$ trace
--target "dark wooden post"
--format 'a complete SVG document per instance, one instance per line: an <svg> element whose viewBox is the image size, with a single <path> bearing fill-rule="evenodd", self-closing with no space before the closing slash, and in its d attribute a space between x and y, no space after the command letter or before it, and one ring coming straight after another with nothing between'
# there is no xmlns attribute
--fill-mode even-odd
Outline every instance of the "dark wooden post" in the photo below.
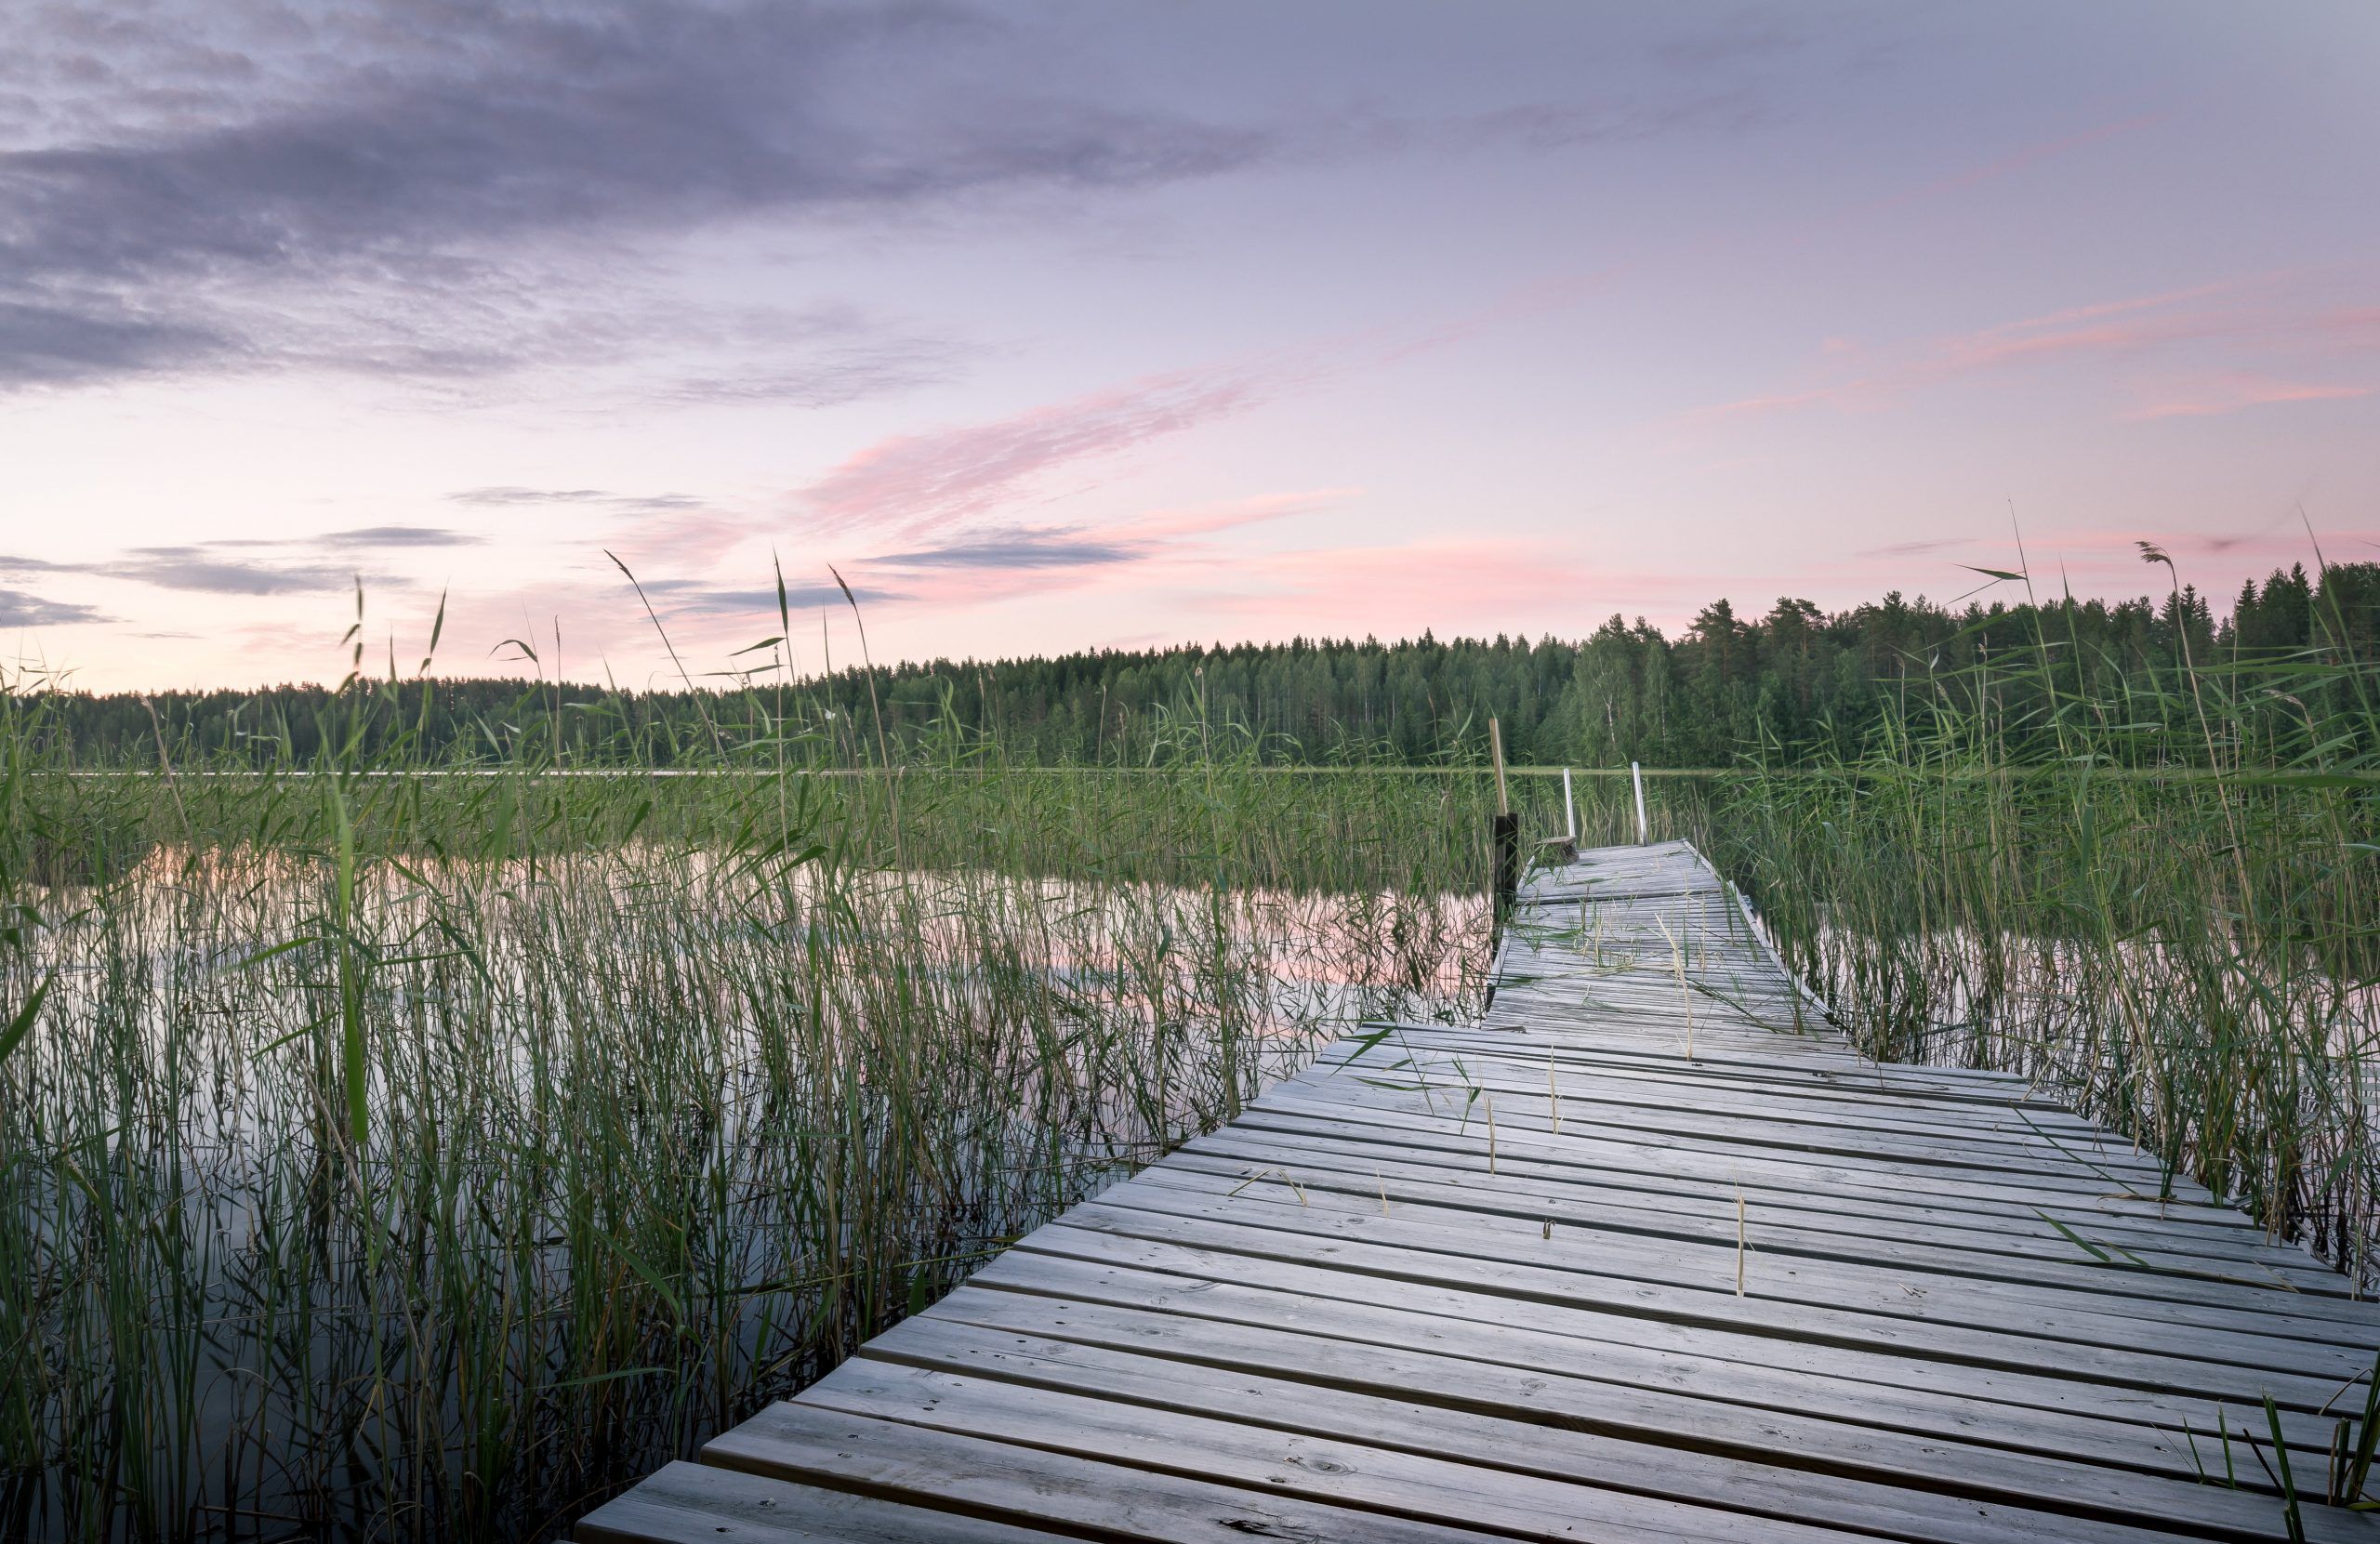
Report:
<svg viewBox="0 0 2380 1544"><path fill-rule="evenodd" d="M1519 865L1518 818L1510 806L1499 720L1490 718L1491 752L1498 793L1498 811L1490 823L1495 864L1494 922L1500 935L1516 898Z"/></svg>
<svg viewBox="0 0 2380 1544"><path fill-rule="evenodd" d="M1492 817L1491 828L1495 849L1495 901L1498 927L1506 921L1515 902L1519 867L1518 816L1510 812L1501 812Z"/></svg>

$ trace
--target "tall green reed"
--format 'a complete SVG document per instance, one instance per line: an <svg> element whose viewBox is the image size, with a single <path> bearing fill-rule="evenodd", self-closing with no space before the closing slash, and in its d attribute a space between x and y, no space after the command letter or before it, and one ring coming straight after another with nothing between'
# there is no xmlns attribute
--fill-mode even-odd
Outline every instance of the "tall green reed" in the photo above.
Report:
<svg viewBox="0 0 2380 1544"><path fill-rule="evenodd" d="M886 767L853 726L777 714L770 745L732 746L711 777L575 777L534 744L456 771L321 726L328 754L304 766L170 757L139 777L72 776L38 727L39 696L0 693L0 1023L43 992L0 1063L0 1273L14 1285L0 1316L0 1533L61 1537L523 1537L552 1534L611 1491L800 1383L1087 1190L1221 1119L1353 1015L1469 1011L1485 969L1485 790L1474 778L1273 777L1225 736L1156 766L1023 773L1001 767L996 746L955 736L924 759Z"/></svg>
<svg viewBox="0 0 2380 1544"><path fill-rule="evenodd" d="M2047 627L2030 650L1981 668L1937 676L1856 756L1792 769L1765 755L1714 788L1708 837L1715 859L1753 895L1791 960L1816 983L1865 1049L1886 1060L1941 1060L2022 1072L2131 1136L2175 1174L2194 1177L2249 1208L2276 1237L2304 1238L2360 1280L2370 1279L2380 1193L2369 1105L2380 1049L2380 724L2373 710L2373 666L2346 648L2344 628L2290 653L2205 659L2179 645L2158 672L2085 671L2072 642ZM2083 680L2125 683L2093 693Z"/></svg>

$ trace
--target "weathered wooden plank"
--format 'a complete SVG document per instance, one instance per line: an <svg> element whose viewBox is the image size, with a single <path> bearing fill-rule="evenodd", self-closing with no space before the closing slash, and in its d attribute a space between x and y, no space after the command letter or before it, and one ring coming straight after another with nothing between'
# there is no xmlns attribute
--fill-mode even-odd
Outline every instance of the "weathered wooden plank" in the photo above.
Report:
<svg viewBox="0 0 2380 1544"><path fill-rule="evenodd" d="M1749 1329L1765 1336L1836 1348L1887 1348L1918 1358L2253 1405L2268 1392L2285 1407L2309 1411L2323 1408L2353 1372L2295 1372L2138 1349L2040 1338L2019 1332L1831 1309L1732 1291L1732 1279L1699 1289L1356 1240L1319 1228L1302 1231L1200 1215L1196 1208L1110 1206L1094 1201L1067 1214L1067 1234L1097 1233L1137 1241L1184 1245L1221 1254L1288 1263L1326 1257L1337 1276L1370 1276L1392 1287L1448 1287L1498 1300L1474 1305L1472 1312L1506 1312L1504 1301L1588 1307L1602 1314L1657 1321L1682 1330ZM1020 1243L1019 1248L1036 1246L1038 1234Z"/></svg>
<svg viewBox="0 0 2380 1544"><path fill-rule="evenodd" d="M1384 1242L1389 1231L1435 1250L1673 1285L1726 1288L1741 1263L1747 1290L1756 1275L1766 1297L1845 1309L2112 1345L2177 1331L2199 1358L2347 1377L2370 1366L2380 1326L2295 1315L2296 1293L2280 1293L2276 1301L2248 1303L2188 1296L2160 1298L2106 1291L2096 1277L2109 1273L2078 1268L2066 1278L2047 1281L1950 1270L1937 1261L1893 1258L1880 1250L1858 1255L1752 1246L1749 1223L1740 1262L1732 1227L1657 1235L1584 1217L1556 1228L1549 1212L1518 1215L1482 1208L1469 1195L1438 1202L1408 1194L1404 1206L1381 1208L1378 1194L1310 1188L1295 1171L1270 1166L1222 1176L1170 1164L1102 1194L1109 1205L1142 1205L1157 1189L1210 1198L1196 1213L1245 1221L1250 1204L1285 1207L1258 1219L1261 1225L1336 1232ZM2266 1337L2311 1345L2267 1345Z"/></svg>
<svg viewBox="0 0 2380 1544"><path fill-rule="evenodd" d="M693 1538L778 1544L1046 1544L1062 1537L1040 1530L860 1495L772 1479L709 1465L678 1462L660 1470L631 1490L583 1518L573 1531L581 1544L654 1544Z"/></svg>
<svg viewBox="0 0 2380 1544"><path fill-rule="evenodd" d="M1590 1090L1574 1089L1561 1095L1560 1121L1564 1128L1627 1134L1637 1140L1667 1139L1712 1150L1769 1151L1864 1162L1884 1171L1950 1184L1983 1182L2017 1183L2030 1190L2090 1194L2114 1189L2151 1203L2168 1193L2180 1202L2212 1207L2214 1199L2193 1182L2176 1178L2168 1185L2154 1167L2125 1154L2101 1155L2041 1140L2017 1152L1950 1133L1930 1138L1878 1128L1684 1107L1673 1102L1627 1105L1598 1099ZM1481 1098L1495 1099L1498 1124L1522 1134L1554 1134L1543 1086L1510 1085L1501 1099L1492 1085L1425 1078L1384 1066L1358 1076L1289 1079L1265 1093L1259 1103L1320 1102L1433 1115L1444 1112L1485 1125Z"/></svg>
<svg viewBox="0 0 2380 1544"><path fill-rule="evenodd" d="M1556 1408L1532 1400L1528 1378L1432 1359L1400 1380L1354 1348L1336 1348L1346 1376L1387 1393L1338 1386L1329 1342L1308 1337L1230 1331L1199 1337L1197 1363L1160 1355L1161 1343L1114 1350L1076 1336L1062 1339L988 1328L956 1316L1001 1294L973 1294L952 1300L949 1311L910 1320L869 1344L867 1356L1241 1420L1636 1495L1668 1498L1757 1518L1805 1521L1887 1537L1952 1544L2054 1539L2083 1544L2124 1544L2171 1534L2031 1508L1986 1505L1896 1485L1555 1425ZM2251 1521L2271 1510L2252 1503L2241 1511Z"/></svg>
<svg viewBox="0 0 2380 1544"><path fill-rule="evenodd" d="M2102 1247L2096 1257L2044 1223L2030 1234L2002 1234L1860 1217L1747 1200L1741 1209L1726 1186L1641 1192L1534 1181L1505 1167L1493 1176L1354 1154L1279 1137L1270 1142L1248 1142L1226 1132L1186 1145L1150 1177L1183 1171L1297 1184L1316 1203L1363 1210L1406 1204L1455 1207L1528 1223L1577 1224L1732 1248L1740 1232L1752 1249L1936 1270L1969 1277L2076 1286L2094 1291L2280 1313L2293 1324L2310 1318L2325 1327L2293 1329L2322 1338L2346 1335L2351 1326L2380 1331L2380 1305L2299 1291L2287 1279L2236 1261L2165 1253L2128 1260Z"/></svg>
<svg viewBox="0 0 2380 1544"><path fill-rule="evenodd" d="M2104 1206L2110 1211L2236 1242L2263 1235L2227 1211L2175 1199L2164 1203L2118 1183L2063 1184L2054 1193L2032 1184L2022 1168L1997 1174L1893 1164L1871 1158L1642 1132L1620 1124L1575 1120L1567 1089L1558 1115L1515 1112L1501 1099L1493 1105L1499 1156L1519 1156L1594 1182L1724 1173L1730 1182L1773 1174L1770 1189L1805 1189L1818 1197L1891 1200L1911 1196L1911 1181L1938 1181L1922 1199L1926 1206L2031 1217L2039 1204ZM1436 1110L1391 1109L1362 1097L1319 1097L1303 1087L1277 1089L1242 1112L1245 1119L1216 1134L1257 1135L1305 1129L1336 1131L1342 1138L1428 1151L1441 1163L1465 1153L1485 1165L1488 1106L1484 1100L1465 1110L1461 1099L1438 1098ZM2313 1263L2302 1250L2289 1250L2296 1263Z"/></svg>
<svg viewBox="0 0 2380 1544"><path fill-rule="evenodd" d="M2045 1131L2104 1142L2102 1130L2043 1099L2025 1100L2022 1087L1977 1089L1944 1084L1918 1075L1888 1084L1818 1068L1785 1068L1701 1055L1686 1058L1682 1048L1668 1057L1583 1052L1548 1044L1398 1032L1368 1051L1362 1040L1342 1042L1321 1052L1316 1063L1326 1074L1342 1069L1375 1074L1389 1047L1400 1058L1451 1069L1458 1062L1485 1067L1511 1082L1515 1091L1541 1089L1550 1073L1564 1082L1585 1076L1599 1097L1618 1100L1629 1094L1717 1100L1711 1109L1741 1102L1739 1096L1778 1102L1791 1111L1910 1121L1922 1116L1929 1130L1946 1123L1989 1130L2007 1128L2012 1120L2024 1131Z"/></svg>
<svg viewBox="0 0 2380 1544"><path fill-rule="evenodd" d="M2111 1194L2059 1197L1891 1184L1866 1170L1770 1155L1745 1155L1595 1137L1565 1128L1557 1141L1499 1129L1495 1168L1490 1169L1485 1119L1466 1128L1455 1120L1375 1114L1357 1107L1301 1107L1286 1104L1250 1107L1230 1130L1266 1142L1284 1135L1332 1140L1387 1157L1431 1161L1485 1178L1514 1172L1569 1184L1670 1181L1717 1186L1774 1203L1884 1216L1916 1212L1977 1228L2056 1233L2049 1219L2116 1247L2188 1248L2213 1257L2266 1261L2277 1269L2306 1268L2309 1256L2266 1245L2259 1231L2221 1222L2187 1207L2162 1208Z"/></svg>
<svg viewBox="0 0 2380 1544"><path fill-rule="evenodd" d="M1310 1069L1278 1086L1364 1099L1381 1082L1426 1087L1447 1099L1495 1099L1501 1117L1531 1128L1558 1114L1565 1122L1634 1130L1714 1130L1730 1138L1792 1144L1801 1140L1829 1141L1847 1132L1861 1142L1858 1149L1978 1168L2065 1169L2100 1177L2122 1174L2127 1186L2155 1194L2162 1187L2204 1203L2213 1199L2185 1180L2165 1187L2158 1164L2126 1147L2107 1146L2086 1130L2053 1128L2018 1110L1988 1111L1970 1105L1941 1111L1907 1099L1877 1102L1734 1088L1715 1080L1697 1086L1692 1079L1565 1076L1560 1069L1489 1056L1438 1059L1374 1057ZM1693 1105L1692 1125L1678 1124L1681 1104Z"/></svg>
<svg viewBox="0 0 2380 1544"><path fill-rule="evenodd" d="M1361 1094L1347 1084L1413 1083L1465 1097L1474 1089L1521 1114L1543 1114L1546 1100L1557 1100L1566 1116L1575 1109L1617 1111L1632 1128L1645 1124L1634 1112L1668 1112L1687 1102L1704 1115L1739 1115L1746 1124L1841 1128L1878 1137L1907 1137L1910 1150L1921 1151L1946 1139L1997 1149L2021 1161L2059 1161L2069 1146L2089 1153L2096 1168L2118 1164L2139 1171L2155 1184L2156 1163L2126 1147L2109 1146L2089 1128L2049 1120L2026 1107L1808 1084L1780 1085L1707 1074L1699 1065L1673 1072L1567 1065L1542 1059L1476 1052L1461 1055L1403 1052L1391 1060L1378 1047L1371 1055L1343 1060L1334 1057L1283 1084Z"/></svg>
<svg viewBox="0 0 2380 1544"><path fill-rule="evenodd" d="M587 1519L588 1540L1112 1538L1818 1540L1855 1537L1964 1544L2271 1538L2282 1531L2260 1402L2271 1395L2301 1487L2316 1485L2380 1336L2380 1307L2202 1189L2007 1072L1866 1062L1834 1029L1690 846L1602 850L1527 880L1500 955L1500 991L1480 1025L1369 1024L1254 1101L1237 1120L1046 1226L792 1402L776 1405ZM2306 1535L2325 1544L2380 1538L2373 1518L2309 1503ZM2227 1460L2240 1485L2201 1483Z"/></svg>
<svg viewBox="0 0 2380 1544"><path fill-rule="evenodd" d="M1928 1361L1886 1351L1815 1345L1746 1332L1690 1330L1571 1307L1503 1302L1455 1289L1402 1289L1362 1276L1085 1234L1050 1240L1073 1251L1040 1259L1021 1248L974 1278L987 1290L1094 1303L1350 1342L1378 1353L1413 1351L1566 1376L1656 1395L1674 1395L1996 1445L2195 1479L2202 1472L2188 1433L2215 1433L2245 1419L2241 1406L2028 1373ZM1068 1336L1078 1318L1044 1305L996 1311L969 1297L969 1313L1025 1313L1026 1319L998 1318L1002 1326ZM2291 1445L2326 1450L2332 1430L2325 1419L2284 1410L2283 1433ZM1141 1325L1133 1332L1205 1340L1215 1330Z"/></svg>
<svg viewBox="0 0 2380 1544"><path fill-rule="evenodd" d="M1500 1143L1557 1162L1580 1151L1577 1143L1598 1141L1635 1147L1649 1165L1710 1158L1740 1166L1737 1174L1765 1172L1802 1178L1815 1189L1840 1185L1892 1193L1917 1189L1939 1205L1969 1199L2025 1207L2084 1207L2258 1236L2245 1218L2221 1207L2179 1200L2161 1202L2153 1191L2129 1189L2117 1181L2033 1172L2024 1168L1948 1168L1863 1154L1644 1130L1618 1125L1572 1120L1566 1110L1559 1133L1549 1121L1507 1120L1500 1110L1496 1125ZM1471 1142L1485 1162L1489 1129L1485 1108L1473 1108L1466 1117L1461 1098L1403 1101L1394 1093L1361 1098L1342 1097L1307 1087L1283 1086L1250 1105L1244 1118L1297 1115L1441 1134Z"/></svg>
<svg viewBox="0 0 2380 1544"><path fill-rule="evenodd" d="M1151 1471L977 1436L938 1431L796 1402L775 1404L704 1447L705 1461L758 1474L853 1489L906 1501L1096 1537L1198 1544L1240 1537L1300 1540L1305 1544L1483 1544L1495 1536L1448 1523L1395 1517L1230 1485Z"/></svg>
<svg viewBox="0 0 2380 1544"><path fill-rule="evenodd" d="M1702 1054L1688 1059L1681 1047L1659 1050L1548 1039L1536 1036L1515 1042L1509 1032L1470 1034L1441 1028L1398 1029L1386 1038L1402 1051L1438 1056L1486 1055L1531 1068L1551 1061L1562 1073L1710 1084L1716 1081L1782 1097L1814 1094L1888 1108L1922 1108L1952 1112L1964 1105L1993 1113L2021 1108L2044 1126L2102 1137L2100 1129L2007 1074L1990 1083L1954 1081L1938 1076L1930 1068L1848 1062L1836 1066L1800 1064L1770 1058ZM1336 1064L1363 1041L1359 1038L1341 1042L1322 1052L1319 1060Z"/></svg>
<svg viewBox="0 0 2380 1544"><path fill-rule="evenodd" d="M2041 1207L2047 1204L2062 1215L2103 1216L2109 1225L2175 1243L2187 1237L2217 1253L2263 1250L2278 1262L2313 1266L2303 1251L2265 1247L2254 1231L2204 1220L2186 1206L2136 1206L2109 1191L2049 1197L2019 1190L2013 1196L1984 1193L1977 1187L1917 1191L1889 1174L1789 1154L1732 1152L1724 1148L1640 1141L1595 1128L1514 1128L1498 1112L1495 1171L1488 1169L1488 1124L1484 1109L1468 1122L1452 1114L1417 1118L1365 1106L1285 1100L1250 1106L1241 1120L1198 1142L1227 1140L1246 1144L1326 1142L1382 1158L1420 1163L1482 1177L1527 1173L1548 1182L1615 1190L1719 1184L1823 1209L1897 1214L1912 1211L1964 1219L1971 1227L2056 1231L2043 1224Z"/></svg>
<svg viewBox="0 0 2380 1544"><path fill-rule="evenodd" d="M997 1440L1164 1475L1220 1482L1263 1492L1408 1519L1448 1518L1496 1535L1540 1540L1599 1538L1711 1544L1834 1544L1854 1536L1822 1525L1744 1516L1739 1512L1470 1465L1398 1447L1358 1444L1297 1430L1192 1413L863 1356L847 1363L802 1394L800 1403Z"/></svg>

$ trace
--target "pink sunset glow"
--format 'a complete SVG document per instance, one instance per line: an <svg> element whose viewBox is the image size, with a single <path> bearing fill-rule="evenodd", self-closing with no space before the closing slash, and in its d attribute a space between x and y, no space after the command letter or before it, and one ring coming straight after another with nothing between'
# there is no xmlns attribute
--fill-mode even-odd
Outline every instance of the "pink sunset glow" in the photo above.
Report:
<svg viewBox="0 0 2380 1544"><path fill-rule="evenodd" d="M281 29L241 8L178 0L146 32L73 4L0 20L0 431L7 442L0 621L11 663L100 690L336 678L360 582L373 646L411 666L444 599L443 671L522 669L505 639L540 639L541 667L639 686L671 667L615 555L699 669L773 632L782 569L802 669L853 657L839 571L856 591L879 660L1330 634L1585 633L1615 613L1674 628L1719 596L1757 613L1786 594L1840 608L1893 590L1948 599L2024 555L2040 590L2130 596L2151 589L2133 543L2153 539L2212 594L2288 563L2380 551L2380 110L2368 86L2380 17L2370 6L1619 8L1335 3L932 11L706 4L677 22L629 0L477 13L440 32L368 0Z"/></svg>

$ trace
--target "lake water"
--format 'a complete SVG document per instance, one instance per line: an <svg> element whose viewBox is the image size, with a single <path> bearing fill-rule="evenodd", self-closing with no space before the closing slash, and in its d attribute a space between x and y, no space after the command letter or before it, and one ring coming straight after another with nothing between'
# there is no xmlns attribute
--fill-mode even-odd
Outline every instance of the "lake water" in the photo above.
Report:
<svg viewBox="0 0 2380 1544"><path fill-rule="evenodd" d="M7 1000L55 972L40 1023L0 1072L0 1278L14 1283L0 1326L0 1537L268 1538L545 1537L606 1493L825 1370L853 1346L1108 1177L1211 1125L1361 1015L1464 1016L1483 986L1488 915L1482 897L1100 885L968 871L835 875L653 847L500 866L372 865L345 903L326 864L159 851L108 890L48 893Z"/></svg>

